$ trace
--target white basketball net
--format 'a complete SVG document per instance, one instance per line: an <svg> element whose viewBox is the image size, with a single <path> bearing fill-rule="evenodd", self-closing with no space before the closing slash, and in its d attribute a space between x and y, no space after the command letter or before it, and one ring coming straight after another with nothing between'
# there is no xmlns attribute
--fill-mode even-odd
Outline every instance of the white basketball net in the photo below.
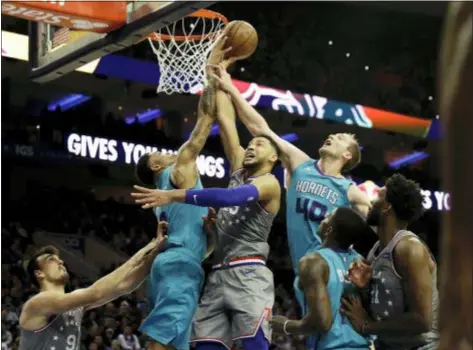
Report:
<svg viewBox="0 0 473 350"><path fill-rule="evenodd" d="M160 71L160 78L157 90L158 93L162 92L167 94L180 93L195 93L201 90L207 84L205 67L207 63L207 59L221 31L226 24L219 18L186 17L174 23L164 27L156 32L157 41L149 40L152 49L157 58ZM174 37L177 28L181 31L179 35L184 36L186 40L180 41L176 41ZM193 35L201 35L201 39L193 40L188 39ZM172 38L166 40L160 39L160 35L167 35ZM195 33L196 28L199 28L199 33Z"/></svg>

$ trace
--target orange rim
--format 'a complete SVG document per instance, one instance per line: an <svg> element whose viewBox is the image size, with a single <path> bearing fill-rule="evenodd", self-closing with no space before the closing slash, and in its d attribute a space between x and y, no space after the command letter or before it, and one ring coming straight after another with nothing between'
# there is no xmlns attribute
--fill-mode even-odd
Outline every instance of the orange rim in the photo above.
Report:
<svg viewBox="0 0 473 350"><path fill-rule="evenodd" d="M148 37L154 41L165 41L174 39L176 41L192 41L204 39L207 37L212 36L216 34L218 35L223 29L218 30L218 31L206 34L194 35L189 36L179 35L176 36L164 34L151 33ZM185 17L198 17L208 19L218 19L222 21L226 27L228 23L228 19L223 15L217 12L205 9L201 9Z"/></svg>

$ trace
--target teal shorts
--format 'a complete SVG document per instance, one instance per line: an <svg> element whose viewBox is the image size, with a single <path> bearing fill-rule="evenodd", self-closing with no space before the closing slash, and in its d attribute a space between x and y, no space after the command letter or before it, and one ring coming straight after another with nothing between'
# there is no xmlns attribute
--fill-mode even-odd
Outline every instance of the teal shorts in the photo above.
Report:
<svg viewBox="0 0 473 350"><path fill-rule="evenodd" d="M144 333L162 345L170 345L177 350L188 350L193 316L197 306L204 279L204 273L200 261L190 254L188 250L178 247L172 247L157 256L153 263L147 284L150 312L139 330Z"/></svg>

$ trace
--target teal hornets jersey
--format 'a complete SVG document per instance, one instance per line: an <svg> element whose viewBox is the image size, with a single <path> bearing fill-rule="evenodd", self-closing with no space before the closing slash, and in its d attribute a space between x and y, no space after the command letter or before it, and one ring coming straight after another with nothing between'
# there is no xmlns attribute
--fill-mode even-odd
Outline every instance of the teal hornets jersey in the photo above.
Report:
<svg viewBox="0 0 473 350"><path fill-rule="evenodd" d="M330 300L332 317L332 325L328 333L317 335L316 346L316 350L341 349L345 350L352 349L369 349L370 342L352 328L350 321L340 313L341 300L343 293L356 293L355 287L349 282L345 280L345 276L348 272L349 267L352 262L361 256L353 249L345 250L337 250L329 248L320 248L317 252L325 259L329 267L329 277L327 289Z"/></svg>
<svg viewBox="0 0 473 350"><path fill-rule="evenodd" d="M156 217L161 221L163 220L168 222L168 247L184 247L196 258L202 261L204 259L207 248L207 237L203 229L203 221L202 217L207 215L209 208L174 202L163 206L157 207L154 209ZM171 180L171 176L172 166L167 168L158 176L157 181L156 188L164 190L171 190L175 188ZM199 176L195 186L191 189L202 189L202 184Z"/></svg>
<svg viewBox="0 0 473 350"><path fill-rule="evenodd" d="M291 182L287 191L286 217L287 223L287 234L291 258L296 275L298 275L298 266L299 260L309 252L317 250L321 243L321 239L318 234L318 228L321 222L327 216L334 210L339 207L350 206L347 194L349 186L352 185L352 181L345 178L339 178L326 175L317 167L317 160L312 159L299 165L292 173L291 178Z"/></svg>

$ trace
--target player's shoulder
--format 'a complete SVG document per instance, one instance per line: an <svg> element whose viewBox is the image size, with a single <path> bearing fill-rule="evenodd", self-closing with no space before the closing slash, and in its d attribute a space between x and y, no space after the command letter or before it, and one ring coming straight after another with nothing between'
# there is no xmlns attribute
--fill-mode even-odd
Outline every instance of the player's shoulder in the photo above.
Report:
<svg viewBox="0 0 473 350"><path fill-rule="evenodd" d="M394 248L394 253L401 258L411 258L414 256L422 256L428 253L428 249L425 243L416 235L412 233L413 234L408 234L401 238Z"/></svg>
<svg viewBox="0 0 473 350"><path fill-rule="evenodd" d="M293 169L292 174L294 174L302 172L312 172L316 173L317 172L316 168L317 160L312 158L310 158L304 161L299 164Z"/></svg>
<svg viewBox="0 0 473 350"><path fill-rule="evenodd" d="M301 279L307 281L312 280L319 277L326 277L329 272L329 266L325 258L318 252L313 252L315 253L310 253L301 258L299 262L299 274Z"/></svg>
<svg viewBox="0 0 473 350"><path fill-rule="evenodd" d="M318 266L322 265L327 264L327 263L324 257L320 254L322 250L320 250L317 252L309 253L300 259L299 264L299 271L306 271Z"/></svg>
<svg viewBox="0 0 473 350"><path fill-rule="evenodd" d="M45 315L41 315L42 306L46 303L49 303L52 299L57 297L59 293L52 292L48 291L43 291L35 295L26 301L22 309L19 320L20 327L26 329L30 329L31 327L30 323L33 318L44 316Z"/></svg>

